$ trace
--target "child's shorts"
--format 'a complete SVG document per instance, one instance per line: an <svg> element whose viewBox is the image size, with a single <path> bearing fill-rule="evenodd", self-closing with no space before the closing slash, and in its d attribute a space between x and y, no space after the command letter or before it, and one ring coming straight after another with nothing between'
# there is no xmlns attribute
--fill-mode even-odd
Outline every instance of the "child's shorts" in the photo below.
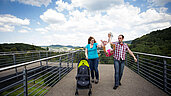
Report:
<svg viewBox="0 0 171 96"><path fill-rule="evenodd" d="M111 53L111 49L108 49L107 52L108 54L105 53L106 57L109 57L113 55L115 53Z"/></svg>

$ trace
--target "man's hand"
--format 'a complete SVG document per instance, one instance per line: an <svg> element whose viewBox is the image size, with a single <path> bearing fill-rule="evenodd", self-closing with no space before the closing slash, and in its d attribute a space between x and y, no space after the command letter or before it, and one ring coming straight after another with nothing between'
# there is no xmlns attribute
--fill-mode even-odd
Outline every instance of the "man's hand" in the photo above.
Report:
<svg viewBox="0 0 171 96"><path fill-rule="evenodd" d="M137 62L137 60L138 59L134 58L134 61Z"/></svg>
<svg viewBox="0 0 171 96"><path fill-rule="evenodd" d="M85 58L88 60L88 57Z"/></svg>

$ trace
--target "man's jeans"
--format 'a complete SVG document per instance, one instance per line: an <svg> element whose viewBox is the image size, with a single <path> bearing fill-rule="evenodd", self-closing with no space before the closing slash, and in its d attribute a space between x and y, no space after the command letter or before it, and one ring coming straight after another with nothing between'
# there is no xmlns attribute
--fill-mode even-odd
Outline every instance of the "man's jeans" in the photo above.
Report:
<svg viewBox="0 0 171 96"><path fill-rule="evenodd" d="M91 72L91 76L93 80L94 78L94 72L95 70L95 75L97 80L99 80L99 76L98 67L98 62L99 62L98 58L94 58L96 59L88 59L90 67Z"/></svg>
<svg viewBox="0 0 171 96"><path fill-rule="evenodd" d="M120 60L114 59L114 63L115 73L115 86L119 86L119 82L121 81L122 75L123 73L125 60Z"/></svg>

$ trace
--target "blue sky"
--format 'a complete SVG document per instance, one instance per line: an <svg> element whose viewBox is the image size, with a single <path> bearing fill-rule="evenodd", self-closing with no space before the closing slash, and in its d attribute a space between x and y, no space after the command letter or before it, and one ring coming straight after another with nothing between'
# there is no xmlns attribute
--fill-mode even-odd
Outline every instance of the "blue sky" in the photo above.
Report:
<svg viewBox="0 0 171 96"><path fill-rule="evenodd" d="M61 44L64 45L85 46L87 44L87 40L89 36L93 36L100 44L100 40L107 40L107 33L112 32L114 36L112 40L117 42L117 36L122 33L125 37L125 40L132 40L153 31L162 29L167 28L171 26L171 0L0 0L0 43L24 43L38 45L38 46L43 45Z"/></svg>

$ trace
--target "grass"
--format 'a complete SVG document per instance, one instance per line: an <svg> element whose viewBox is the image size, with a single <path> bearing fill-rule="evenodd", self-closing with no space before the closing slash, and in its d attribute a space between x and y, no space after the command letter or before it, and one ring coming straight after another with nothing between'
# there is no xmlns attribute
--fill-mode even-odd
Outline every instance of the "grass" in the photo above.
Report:
<svg viewBox="0 0 171 96"><path fill-rule="evenodd" d="M39 96L41 94L43 95L44 94L49 90L45 90L51 87L50 86L56 82L56 80L52 82L51 81L55 79L58 79L58 76L55 76L54 79L53 79L49 81L48 82L49 78L51 78L53 77L49 75L51 74L46 74L45 76L42 76L43 74L41 74L36 78L40 77L41 75L42 77L38 79L33 79L28 81L27 83L31 83L29 84L28 85L28 93L31 93L29 96L32 96L36 94L36 96ZM16 86L0 94L0 96L3 96L16 89L24 85L22 84L20 84ZM22 96L25 94L23 93L22 92L24 91L24 88L23 87L19 89L18 90L8 95L9 96L15 96L19 94L22 93L23 94L19 95ZM61 74L61 78L62 78L67 74ZM42 86L39 88L37 87ZM33 93L30 92L34 91ZM31 86L35 85L34 86L34 87ZM48 77L49 76L51 77Z"/></svg>
<svg viewBox="0 0 171 96"><path fill-rule="evenodd" d="M31 89L28 90L28 93L31 93L33 90L34 92L28 96L32 96L35 95L39 90L40 92L35 96L38 96L43 93L44 94L49 90L45 90L49 87L48 86L46 87L45 88L46 84L42 84L46 81L42 80L46 77L41 77L43 78L40 78L36 80L34 81L36 82L31 82L35 80L33 79L27 82L31 84L28 84L28 88L29 88ZM19 85L14 87L6 91L1 94L0 95L1 96L3 96L16 89L24 85L22 84ZM24 91L24 88L23 87L18 90L8 95L9 96L15 96ZM33 87L32 86L35 84L37 84L37 85ZM25 95L23 94L19 95L21 96ZM42 86L39 88L37 87ZM29 87L32 87L33 88L31 88ZM42 88L45 87L44 89Z"/></svg>

